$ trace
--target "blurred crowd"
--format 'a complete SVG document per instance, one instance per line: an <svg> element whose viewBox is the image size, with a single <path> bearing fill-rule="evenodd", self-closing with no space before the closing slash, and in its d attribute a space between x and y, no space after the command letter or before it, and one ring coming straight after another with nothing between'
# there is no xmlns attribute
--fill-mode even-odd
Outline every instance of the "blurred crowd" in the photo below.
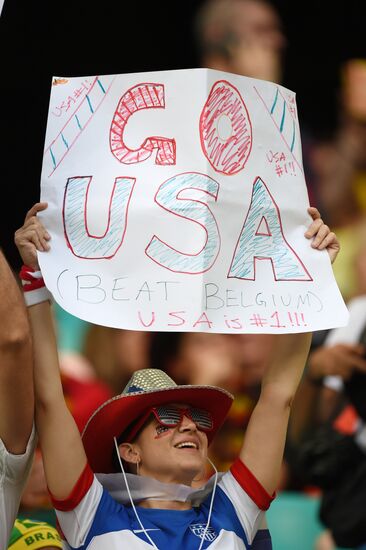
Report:
<svg viewBox="0 0 366 550"><path fill-rule="evenodd" d="M298 391L291 416L282 475L278 491L294 491L320 498L320 519L325 530L313 545L318 550L331 550L337 548L366 548L366 414L366 58L347 59L340 68L337 127L332 137L321 141L310 135L303 136L303 159L310 204L319 208L324 220L339 237L341 252L334 267L335 278L351 313L349 325L341 329L314 333L306 370ZM226 471L238 454L247 423L259 394L261 380L270 356L273 343L273 335L138 332L93 325L71 317L55 305L55 315L59 337L60 359L65 397L81 431L91 412L108 398L121 392L135 370L150 367L162 368L179 384L207 384L221 386L234 394L235 400L229 415L210 451L210 457L219 471ZM287 42L279 14L268 0L208 0L199 7L194 22L196 45L201 61L201 66L281 83ZM41 453L38 449L21 503L20 516L54 522L44 476ZM196 482L203 484L212 473L208 466L205 478Z"/></svg>

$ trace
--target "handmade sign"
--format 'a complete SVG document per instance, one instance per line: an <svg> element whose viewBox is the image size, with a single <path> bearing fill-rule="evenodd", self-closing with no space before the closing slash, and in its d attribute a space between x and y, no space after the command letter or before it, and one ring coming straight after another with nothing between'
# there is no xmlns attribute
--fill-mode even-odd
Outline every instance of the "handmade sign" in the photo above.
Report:
<svg viewBox="0 0 366 550"><path fill-rule="evenodd" d="M47 210L39 214L51 235L51 252L38 254L46 284L61 307L73 315L96 324L135 330L271 333L312 331L347 324L348 312L335 281L327 252L313 250L303 234L312 221L306 210L309 204L302 162L300 132L294 92L276 84L213 70L194 69L74 78L54 78L51 91L41 183L41 200L49 202Z"/></svg>

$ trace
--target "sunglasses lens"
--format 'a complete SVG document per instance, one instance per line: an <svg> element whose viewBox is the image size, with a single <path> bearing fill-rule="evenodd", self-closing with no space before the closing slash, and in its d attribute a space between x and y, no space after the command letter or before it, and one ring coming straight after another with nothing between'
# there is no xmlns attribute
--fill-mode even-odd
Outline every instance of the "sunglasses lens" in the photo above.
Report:
<svg viewBox="0 0 366 550"><path fill-rule="evenodd" d="M190 411L190 415L193 421L199 429L203 430L204 431L208 431L212 429L213 425L212 417L210 413L207 411L199 409L191 408Z"/></svg>
<svg viewBox="0 0 366 550"><path fill-rule="evenodd" d="M180 423L181 417L181 413L180 409L173 407L167 407L161 406L154 409L156 413L159 422L166 426L176 426Z"/></svg>
<svg viewBox="0 0 366 550"><path fill-rule="evenodd" d="M187 414L201 431L208 431L212 430L213 426L212 416L208 411L194 408L185 409L181 409L177 407L166 406L154 407L154 409L156 416L159 422L166 426L176 427L181 421L183 414Z"/></svg>

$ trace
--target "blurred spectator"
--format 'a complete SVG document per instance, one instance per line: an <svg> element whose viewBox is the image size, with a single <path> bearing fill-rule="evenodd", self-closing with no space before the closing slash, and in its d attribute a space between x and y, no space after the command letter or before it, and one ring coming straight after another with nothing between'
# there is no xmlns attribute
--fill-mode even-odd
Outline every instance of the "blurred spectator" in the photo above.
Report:
<svg viewBox="0 0 366 550"><path fill-rule="evenodd" d="M320 391L320 399L333 394L333 398L323 408L323 418L318 419L318 429L309 429L307 434L300 443L295 454L295 464L304 481L319 487L321 495L319 517L329 533L320 542L326 540L330 548L342 547L363 548L366 541L366 408L365 404L366 382L366 294L352 299L349 303L350 319L348 326L329 331L323 345L309 355L311 378L316 387L323 387ZM317 356L313 363L311 355ZM323 386L318 386L322 380ZM334 545L330 546L333 538Z"/></svg>
<svg viewBox="0 0 366 550"><path fill-rule="evenodd" d="M136 370L145 368L149 368L149 350L151 333L144 331L139 331L127 330L91 324L85 335L83 351L84 355L92 364L98 378L105 383L111 388L113 395L120 393L123 388Z"/></svg>
<svg viewBox="0 0 366 550"><path fill-rule="evenodd" d="M361 249L366 243L366 83L366 59L348 59L341 68L341 80L339 100L339 116L338 127L334 138L315 145L309 153L309 159L319 207L327 224L336 232L341 244L342 251L334 268L334 273L343 297L348 300L357 294L356 283L356 261Z"/></svg>
<svg viewBox="0 0 366 550"><path fill-rule="evenodd" d="M61 352L60 356L61 378L66 402L81 433L92 412L103 402L112 397L113 393L107 384L98 378L93 364L85 357L82 354Z"/></svg>
<svg viewBox="0 0 366 550"><path fill-rule="evenodd" d="M363 246L355 260L356 294L347 304L350 314L350 319L346 326L331 330L314 333L304 377L298 389L289 425L289 441L297 445L318 427L332 418L336 418L349 403L349 396L343 391L345 384L350 388L351 380L353 388L358 387L354 382L360 374L366 377L366 344L363 331L366 326L366 246Z"/></svg>
<svg viewBox="0 0 366 550"><path fill-rule="evenodd" d="M237 391L240 387L240 371L233 359L233 353L227 335L215 333L193 332L178 332L166 333L153 333L151 344L151 358L150 363L152 367L162 368L178 381L184 384L201 384L220 385L229 391Z"/></svg>
<svg viewBox="0 0 366 550"><path fill-rule="evenodd" d="M202 66L214 69L279 83L282 79L283 57L286 45L286 39L283 32L280 17L272 4L266 0L206 0L196 14L194 27L196 43Z"/></svg>
<svg viewBox="0 0 366 550"><path fill-rule="evenodd" d="M291 484L296 487L296 482L304 489L317 488L320 496L320 519L327 529L318 540L317 550L334 550L338 547L365 548L366 536L366 442L366 247L364 246L356 258L356 280L355 291L357 295L348 301L350 316L347 326L325 331L318 340L315 338L309 356L305 375L299 387L294 403L289 426L286 458L292 475Z"/></svg>

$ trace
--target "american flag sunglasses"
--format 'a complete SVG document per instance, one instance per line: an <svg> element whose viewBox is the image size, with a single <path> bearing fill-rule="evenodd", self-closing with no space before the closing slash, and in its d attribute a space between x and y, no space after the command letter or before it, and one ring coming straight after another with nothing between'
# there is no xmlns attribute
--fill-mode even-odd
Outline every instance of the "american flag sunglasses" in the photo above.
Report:
<svg viewBox="0 0 366 550"><path fill-rule="evenodd" d="M213 428L213 421L212 416L209 411L202 409L192 407L182 408L170 405L168 406L161 406L153 407L151 410L159 424L160 424L166 427L175 427L180 424L184 416L186 416L194 422L198 429L205 432L210 432Z"/></svg>

